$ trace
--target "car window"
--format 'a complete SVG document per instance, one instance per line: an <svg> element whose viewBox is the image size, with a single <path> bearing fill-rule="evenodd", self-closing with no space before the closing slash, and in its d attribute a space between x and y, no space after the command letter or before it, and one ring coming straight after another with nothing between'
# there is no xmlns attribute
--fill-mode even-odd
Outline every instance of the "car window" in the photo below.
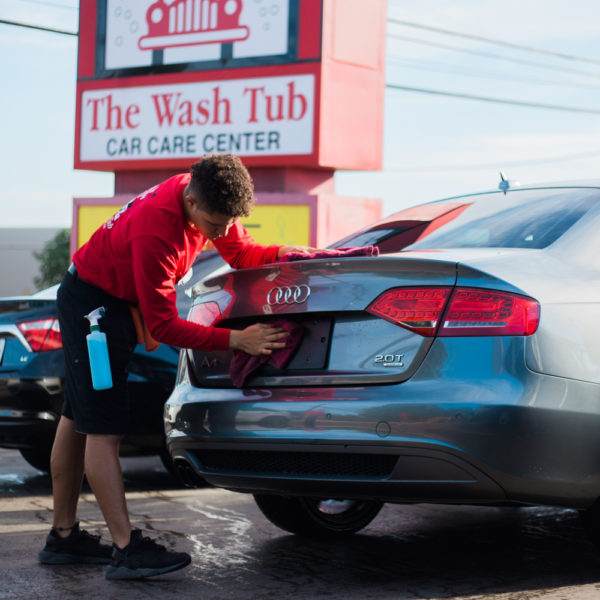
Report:
<svg viewBox="0 0 600 600"><path fill-rule="evenodd" d="M344 239L334 243L329 246L331 248L354 247L373 245L378 245L383 241L388 239L392 236L405 231L410 228L406 226L402 226L398 227L390 227L370 230L351 236L345 237Z"/></svg>
<svg viewBox="0 0 600 600"><path fill-rule="evenodd" d="M36 300L25 298L0 298L0 314L28 311L32 309L44 307L53 307L55 304L55 300Z"/></svg>
<svg viewBox="0 0 600 600"><path fill-rule="evenodd" d="M499 193L481 195L456 218L444 225L427 237L409 246L406 250L482 247L525 248L543 249L557 240L592 207L600 201L600 192L587 189L571 189L567 190L515 190L506 195Z"/></svg>

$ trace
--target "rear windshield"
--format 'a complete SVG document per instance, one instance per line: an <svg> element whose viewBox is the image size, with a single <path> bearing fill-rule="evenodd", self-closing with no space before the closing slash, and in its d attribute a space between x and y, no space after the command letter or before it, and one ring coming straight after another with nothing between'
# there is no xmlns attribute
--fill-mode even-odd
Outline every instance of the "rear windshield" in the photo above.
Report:
<svg viewBox="0 0 600 600"><path fill-rule="evenodd" d="M587 189L566 189L564 190L515 190L505 195L501 193L489 194L473 197L473 202L453 220L445 224L421 240L410 246L405 250L485 247L520 248L529 248L538 249L547 247L558 239L592 207L600 201L599 191Z"/></svg>

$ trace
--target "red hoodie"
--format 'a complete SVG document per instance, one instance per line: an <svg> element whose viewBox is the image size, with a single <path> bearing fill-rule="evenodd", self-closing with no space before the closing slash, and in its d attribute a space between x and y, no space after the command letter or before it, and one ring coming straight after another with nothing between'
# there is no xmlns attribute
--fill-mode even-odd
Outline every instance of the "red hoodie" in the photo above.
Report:
<svg viewBox="0 0 600 600"><path fill-rule="evenodd" d="M138 303L152 337L161 342L180 347L210 350L223 350L229 347L229 329L206 327L179 318L176 306L176 294L174 286L190 269L196 257L208 240L186 221L183 206L183 190L190 180L191 174L182 174L173 177L137 196L99 228L86 243L72 257L79 275L84 281L97 286L114 296L133 303ZM237 220L225 236L215 239L213 243L226 262L233 268L255 266L275 261L280 246L263 246L256 243Z"/></svg>

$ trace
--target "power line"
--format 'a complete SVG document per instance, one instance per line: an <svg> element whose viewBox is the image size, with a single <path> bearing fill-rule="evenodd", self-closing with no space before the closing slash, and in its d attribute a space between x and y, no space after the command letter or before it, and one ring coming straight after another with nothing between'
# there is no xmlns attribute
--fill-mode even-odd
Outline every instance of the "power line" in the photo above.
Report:
<svg viewBox="0 0 600 600"><path fill-rule="evenodd" d="M384 165L384 170L394 172L407 172L424 173L450 171L462 171L492 169L498 168L500 162L503 168L512 167L560 162L590 158L600 156L600 150L589 152L549 157L543 157L536 159L531 159L515 160L508 162L499 161L494 163L484 163L465 165L464 163L451 165L431 165L424 167L408 167L391 164Z"/></svg>
<svg viewBox="0 0 600 600"><path fill-rule="evenodd" d="M567 67L556 66L543 63L510 57L488 52L481 51L428 41L395 34L388 34L388 37L399 40L419 44L476 55L514 63L529 65L552 70L554 71L559 70L565 72L580 74L600 78L600 74Z"/></svg>
<svg viewBox="0 0 600 600"><path fill-rule="evenodd" d="M50 7L69 10L78 11L78 7L74 6L68 6L63 4L59 4L51 2L47 2L40 0L20 0L23 1L28 2Z"/></svg>
<svg viewBox="0 0 600 600"><path fill-rule="evenodd" d="M506 81L530 84L545 85L591 89L600 89L600 85L596 84L588 84L565 80L549 80L543 79L523 78L471 71L462 69L450 68L448 64L429 61L423 61L392 55L387 57L386 61L386 65L390 65L414 69L426 70L448 74L456 74L462 76L473 77L481 79L489 79L499 81Z"/></svg>
<svg viewBox="0 0 600 600"><path fill-rule="evenodd" d="M551 56L569 60L600 64L600 59L596 59L547 50L485 37L471 34L462 33L442 28L422 24L393 18L389 17L388 21L393 23L410 27L422 29L453 36L465 38L492 44L500 45L512 48Z"/></svg>
<svg viewBox="0 0 600 600"><path fill-rule="evenodd" d="M61 34L74 36L78 36L78 32L74 32L45 27L39 26L13 21L2 19L0 19L0 24L15 26L26 28Z"/></svg>
<svg viewBox="0 0 600 600"><path fill-rule="evenodd" d="M406 91L481 101L555 110L583 113L600 114L600 110L528 102L513 100L487 97L458 93L405 86L401 86L393 84L386 84L387 88ZM73 32L28 24L2 19L0 19L0 24L16 26L66 35L77 36L78 32ZM501 58L507 58L487 53L480 53L463 49L430 43L400 36L396 36L392 34L391 37L396 37L400 39L458 50ZM393 19L389 19L390 21L397 22L401 24L409 24L409 22L405 22ZM412 24L423 28L436 30L438 28L431 28L427 26ZM548 68L558 68L538 63L537 66L544 66ZM452 33L455 35L463 35L453 32L448 32L444 30L439 30L445 33ZM465 35L462 37L479 37ZM481 38L487 41L492 41L485 38Z"/></svg>
<svg viewBox="0 0 600 600"><path fill-rule="evenodd" d="M387 83L386 87L392 89L443 96L481 101L495 103L507 104L535 108L539 108L571 112L596 114L600 114L600 110L593 109L546 104L529 102L480 96L458 93L405 86L398 85Z"/></svg>

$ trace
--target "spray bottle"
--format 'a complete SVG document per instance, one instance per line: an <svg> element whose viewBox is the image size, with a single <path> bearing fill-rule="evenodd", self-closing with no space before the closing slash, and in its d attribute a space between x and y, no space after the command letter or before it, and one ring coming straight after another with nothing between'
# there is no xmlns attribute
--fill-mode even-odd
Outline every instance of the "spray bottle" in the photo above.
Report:
<svg viewBox="0 0 600 600"><path fill-rule="evenodd" d="M106 333L100 331L98 320L104 316L105 312L104 307L99 307L86 316L90 323L90 333L86 336L92 380L92 385L95 390L102 390L111 388L113 385L108 352Z"/></svg>

